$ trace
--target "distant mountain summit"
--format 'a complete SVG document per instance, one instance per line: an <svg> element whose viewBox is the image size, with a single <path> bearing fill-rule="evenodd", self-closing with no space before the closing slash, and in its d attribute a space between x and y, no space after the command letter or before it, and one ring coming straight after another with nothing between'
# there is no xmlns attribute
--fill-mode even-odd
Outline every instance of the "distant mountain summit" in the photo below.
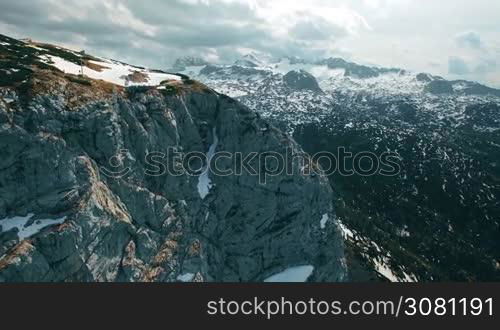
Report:
<svg viewBox="0 0 500 330"><path fill-rule="evenodd" d="M486 86L476 82L461 80L447 80L441 77L425 73L416 73L398 68L390 68L362 65L339 58L334 57L318 60L308 60L293 56L289 56L278 59L255 53L251 53L241 57L232 63L222 64L210 64L203 60L190 57L179 59L175 72L186 74L203 81L211 81L214 87L220 86L226 90L224 81L228 82L232 77L239 82L231 85L233 89L239 97L244 91L236 91L241 88L246 89L247 83L243 84L242 80L260 80L265 77L276 79L278 74L283 77L290 72L295 71L310 74L317 82L320 90L329 90L333 88L358 90L365 90L369 93L418 93L439 94L443 95L488 96L500 97L500 90ZM219 75L209 75L217 71ZM319 91L316 87L310 91ZM254 83L254 87L259 85Z"/></svg>

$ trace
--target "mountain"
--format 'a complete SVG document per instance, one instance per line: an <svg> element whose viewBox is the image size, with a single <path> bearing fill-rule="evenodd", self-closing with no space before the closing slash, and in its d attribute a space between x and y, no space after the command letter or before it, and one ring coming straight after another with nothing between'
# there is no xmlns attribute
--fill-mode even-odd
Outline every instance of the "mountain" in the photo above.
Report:
<svg viewBox="0 0 500 330"><path fill-rule="evenodd" d="M234 100L186 76L140 67L55 46L0 36L0 250L0 282L121 281L271 281L284 272L298 281L341 281L346 279L343 242L332 201L332 190L324 174L305 174L293 160L291 173L270 176L264 184L260 177L245 171L238 175L215 175L207 169L216 152L223 151L233 154L270 153L283 155L286 149L297 155L303 151L290 136L273 127L258 114ZM172 152L196 156L194 166L198 171L178 171L184 161L170 156ZM227 159L218 164L227 170L234 165ZM252 159L249 165L259 168L260 163Z"/></svg>
<svg viewBox="0 0 500 330"><path fill-rule="evenodd" d="M197 57L189 56L185 56L187 57L183 57L176 60L173 66L173 70L176 71L182 71L186 70L190 67L204 66L208 64L210 64L209 63L201 58Z"/></svg>
<svg viewBox="0 0 500 330"><path fill-rule="evenodd" d="M340 147L355 155L382 155L390 152L397 160L399 171L394 175L341 175L338 171L328 176L334 194L333 201L347 241L347 258L351 280L428 281L487 281L500 279L500 161L500 91L474 82L459 80L452 81L426 73L415 73L401 69L364 66L335 57L313 62L291 56L257 65L209 65L201 67L193 77L218 91L232 96L290 135L311 155L321 152L337 153ZM307 72L308 85L320 88L299 88L289 80L296 81L298 72ZM322 162L323 167L328 169L329 163Z"/></svg>

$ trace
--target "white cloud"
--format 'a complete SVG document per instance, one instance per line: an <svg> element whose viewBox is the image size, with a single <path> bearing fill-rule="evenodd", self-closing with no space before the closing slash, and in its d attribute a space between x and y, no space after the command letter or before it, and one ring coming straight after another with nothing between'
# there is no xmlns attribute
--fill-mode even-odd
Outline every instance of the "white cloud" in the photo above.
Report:
<svg viewBox="0 0 500 330"><path fill-rule="evenodd" d="M20 37L31 37L45 41L79 46L98 54L117 57L140 64L165 67L181 55L195 55L227 62L240 54L241 50L256 51L279 56L288 55L313 58L342 54L352 54L348 59L364 63L401 67L409 70L424 71L445 76L457 71L456 63L453 59L450 71L450 58L460 58L469 69L466 78L500 86L500 68L495 64L500 56L498 34L500 27L500 1L480 0L444 0L440 1L406 0L212 0L150 0L146 3L133 0L69 0L65 1L49 0L14 1L1 0L0 25L5 32Z"/></svg>

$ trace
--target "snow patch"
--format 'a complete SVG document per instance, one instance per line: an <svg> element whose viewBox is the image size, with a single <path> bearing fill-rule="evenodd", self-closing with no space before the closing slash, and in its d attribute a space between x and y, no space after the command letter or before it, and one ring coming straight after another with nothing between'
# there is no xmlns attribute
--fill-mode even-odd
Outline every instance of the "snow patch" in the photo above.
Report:
<svg viewBox="0 0 500 330"><path fill-rule="evenodd" d="M38 233L43 229L49 226L58 224L62 224L66 220L66 216L60 218L54 219L40 219L34 220L30 225L26 225L35 214L29 214L26 216L15 216L10 218L6 218L0 221L0 227L2 232L8 231L14 228L18 228L18 236L20 240L28 238Z"/></svg>
<svg viewBox="0 0 500 330"><path fill-rule="evenodd" d="M62 71L65 73L75 74L77 75L81 73L81 66L69 61L59 57L51 55L45 55L46 63L47 64L53 66Z"/></svg>
<svg viewBox="0 0 500 330"><path fill-rule="evenodd" d="M212 144L209 148L207 155L207 164L205 168L201 174L200 173L197 189L202 200L207 196L209 192L212 187L212 183L209 177L210 168L210 164L213 157L215 153L218 143L218 139L215 128L212 129L214 142Z"/></svg>
<svg viewBox="0 0 500 330"><path fill-rule="evenodd" d="M301 266L292 267L288 268L282 272L273 275L265 279L264 282L306 282L313 272L314 268L312 265L305 265Z"/></svg>
<svg viewBox="0 0 500 330"><path fill-rule="evenodd" d="M329 218L328 214L324 213L320 221L320 227L321 229L325 229L326 227L326 223L328 222Z"/></svg>

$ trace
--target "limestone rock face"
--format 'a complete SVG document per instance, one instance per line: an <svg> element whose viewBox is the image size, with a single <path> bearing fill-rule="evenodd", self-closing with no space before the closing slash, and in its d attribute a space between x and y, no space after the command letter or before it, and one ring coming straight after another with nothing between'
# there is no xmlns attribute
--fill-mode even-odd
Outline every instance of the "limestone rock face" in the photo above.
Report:
<svg viewBox="0 0 500 330"><path fill-rule="evenodd" d="M207 153L210 149L232 153L273 152L284 154L287 148L297 153L302 151L290 137L270 126L256 114L232 99L209 90L188 86L181 92L155 88L130 88L80 100L76 92L79 82L53 81L49 90L1 88L0 98L0 281L174 281L187 279L194 281L260 281L289 267L304 265L315 266L309 281L343 281L345 277L342 237L339 233L332 205L332 191L326 178L321 175L304 174L297 165L293 167L293 173L269 176L265 184L259 183L259 177L243 171L241 175L226 176L210 174L207 195L200 194L201 177L188 172L178 175L156 172L149 154L168 155L170 151ZM232 165L221 159L220 166L227 168ZM86 87L85 93L92 93L92 88Z"/></svg>

